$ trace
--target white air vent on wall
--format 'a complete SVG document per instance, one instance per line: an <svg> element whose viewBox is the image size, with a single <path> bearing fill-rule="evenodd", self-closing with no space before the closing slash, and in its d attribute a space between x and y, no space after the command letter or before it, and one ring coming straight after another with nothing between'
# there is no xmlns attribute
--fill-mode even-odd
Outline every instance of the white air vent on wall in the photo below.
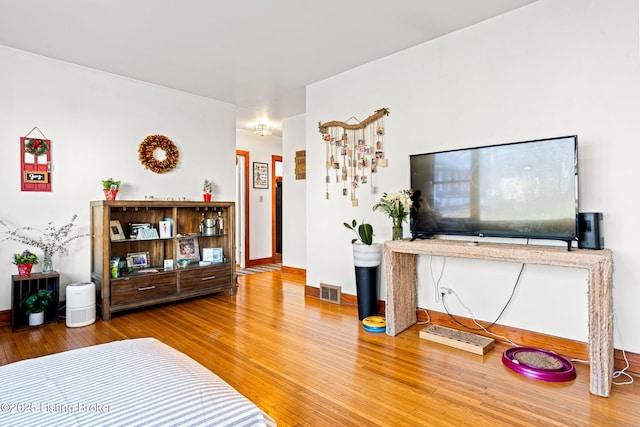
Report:
<svg viewBox="0 0 640 427"><path fill-rule="evenodd" d="M320 298L322 301L326 301L338 304L340 304L341 287L320 283Z"/></svg>

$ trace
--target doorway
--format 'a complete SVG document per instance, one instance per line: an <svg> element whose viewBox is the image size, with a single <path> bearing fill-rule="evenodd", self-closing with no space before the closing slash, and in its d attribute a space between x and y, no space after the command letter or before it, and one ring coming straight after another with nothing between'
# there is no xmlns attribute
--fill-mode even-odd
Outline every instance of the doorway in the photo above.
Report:
<svg viewBox="0 0 640 427"><path fill-rule="evenodd" d="M236 215L236 263L242 268L247 267L249 252L249 204L248 200L249 190L249 151L236 150Z"/></svg>
<svg viewBox="0 0 640 427"><path fill-rule="evenodd" d="M282 226L283 228L282 217L283 182L282 177L282 156L276 155L272 155L271 170L273 171L272 186L272 257L274 263L282 263Z"/></svg>

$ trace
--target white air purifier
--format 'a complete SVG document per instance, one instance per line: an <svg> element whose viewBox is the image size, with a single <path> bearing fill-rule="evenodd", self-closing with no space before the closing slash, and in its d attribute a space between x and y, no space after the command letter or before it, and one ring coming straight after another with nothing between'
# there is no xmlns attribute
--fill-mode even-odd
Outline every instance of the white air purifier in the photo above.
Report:
<svg viewBox="0 0 640 427"><path fill-rule="evenodd" d="M66 327L79 327L88 325L94 323L96 319L96 297L95 284L91 282L79 283L69 284L66 288Z"/></svg>

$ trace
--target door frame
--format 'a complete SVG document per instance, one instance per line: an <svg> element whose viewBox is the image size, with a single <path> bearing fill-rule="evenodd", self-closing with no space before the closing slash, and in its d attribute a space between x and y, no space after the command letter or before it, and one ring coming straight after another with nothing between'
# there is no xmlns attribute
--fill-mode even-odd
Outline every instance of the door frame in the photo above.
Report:
<svg viewBox="0 0 640 427"><path fill-rule="evenodd" d="M271 155L271 169L272 173L271 186L272 192L271 190L272 218L272 259L272 264L276 259L276 181L277 183L276 174L276 168L275 166L277 162L282 163L282 155Z"/></svg>
<svg viewBox="0 0 640 427"><path fill-rule="evenodd" d="M250 211L249 207L250 203L249 184L250 181L249 176L249 166L250 162L249 157L250 153L248 151L240 150L236 150L236 160L239 155L243 158L244 168L244 180L245 184L243 189L244 193L244 215L245 223L244 242L241 242L244 248L243 252L244 258L244 265L246 268L249 264L250 230Z"/></svg>

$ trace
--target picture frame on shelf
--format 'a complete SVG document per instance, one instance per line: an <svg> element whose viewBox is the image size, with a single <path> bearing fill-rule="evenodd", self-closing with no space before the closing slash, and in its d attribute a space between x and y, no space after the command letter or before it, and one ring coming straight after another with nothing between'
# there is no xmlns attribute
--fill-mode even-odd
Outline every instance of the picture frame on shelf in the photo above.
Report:
<svg viewBox="0 0 640 427"><path fill-rule="evenodd" d="M110 228L110 237L111 241L127 240L126 239L126 235L125 235L120 222L119 220L111 220L109 230Z"/></svg>
<svg viewBox="0 0 640 427"><path fill-rule="evenodd" d="M170 271L174 270L174 260L172 259L165 259L163 265L164 271Z"/></svg>
<svg viewBox="0 0 640 427"><path fill-rule="evenodd" d="M260 189L269 189L269 184L268 163L254 162L253 165L253 188Z"/></svg>
<svg viewBox="0 0 640 427"><path fill-rule="evenodd" d="M223 251L221 247L217 247L213 248L202 248L202 261L209 262L213 264L219 264L223 262Z"/></svg>
<svg viewBox="0 0 640 427"><path fill-rule="evenodd" d="M177 252L177 259L179 264L187 264L193 262L200 261L199 246L197 237L182 237L178 239Z"/></svg>
<svg viewBox="0 0 640 427"><path fill-rule="evenodd" d="M137 236L137 240L150 240L159 239L159 235L157 230L154 228L142 228L138 230Z"/></svg>
<svg viewBox="0 0 640 427"><path fill-rule="evenodd" d="M128 253L126 258L127 262L127 267L135 270L144 268L148 268L150 266L149 261L149 252L136 252L134 253Z"/></svg>
<svg viewBox="0 0 640 427"><path fill-rule="evenodd" d="M128 226L129 238L135 240L138 238L138 233L143 229L147 229L151 228L151 224L149 223L129 223Z"/></svg>

